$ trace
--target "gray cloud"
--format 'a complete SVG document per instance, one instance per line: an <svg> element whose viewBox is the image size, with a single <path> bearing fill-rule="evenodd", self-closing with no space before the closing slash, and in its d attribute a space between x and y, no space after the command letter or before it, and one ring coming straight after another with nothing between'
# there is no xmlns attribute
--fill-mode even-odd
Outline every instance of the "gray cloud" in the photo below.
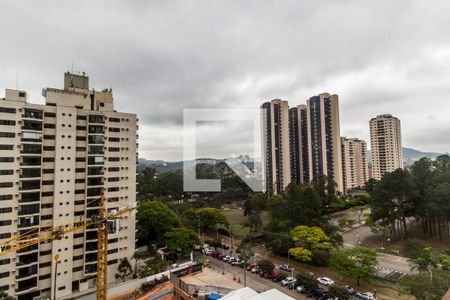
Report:
<svg viewBox="0 0 450 300"><path fill-rule="evenodd" d="M369 0L315 1L136 1L79 1L72 3L50 1L28 2L20 0L0 3L2 36L0 51L0 87L14 87L18 71L19 87L29 91L34 102L42 102L40 91L43 86L62 87L62 74L73 62L75 71L87 71L95 88L113 87L117 109L137 113L140 119L141 155L147 159L181 159L182 109L206 107L255 107L272 98L284 98L294 105L302 103L311 96L325 91L339 94L341 102L341 134L368 139L368 119L380 113L391 113L402 119L404 145L431 151L449 151L450 103L447 99L450 92L450 20L448 16L450 2L444 0L431 3L424 0L409 1ZM239 149L244 149L244 142L238 141Z"/></svg>

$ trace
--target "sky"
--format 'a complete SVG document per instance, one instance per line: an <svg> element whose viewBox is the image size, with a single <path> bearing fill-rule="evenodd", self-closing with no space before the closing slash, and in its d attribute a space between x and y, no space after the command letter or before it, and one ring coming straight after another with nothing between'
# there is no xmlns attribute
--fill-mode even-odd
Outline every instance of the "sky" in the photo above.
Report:
<svg viewBox="0 0 450 300"><path fill-rule="evenodd" d="M369 140L369 120L379 114L390 113L401 119L403 145L425 151L450 152L450 140L450 0L400 0L343 0L323 1L319 0L247 1L228 0L92 1L31 1L0 1L0 98L4 88L19 88L27 91L31 102L42 103L41 89L47 87L63 88L63 72L71 70L88 73L92 87L99 89L113 87L116 110L139 114L140 158L175 161L182 160L183 108L257 108L264 102L276 98L287 100L291 106L305 103L308 98L323 92L339 95L340 107L341 135ZM219 122L198 125L197 142L201 156L226 157L231 153L240 154L253 153L253 139L248 124Z"/></svg>

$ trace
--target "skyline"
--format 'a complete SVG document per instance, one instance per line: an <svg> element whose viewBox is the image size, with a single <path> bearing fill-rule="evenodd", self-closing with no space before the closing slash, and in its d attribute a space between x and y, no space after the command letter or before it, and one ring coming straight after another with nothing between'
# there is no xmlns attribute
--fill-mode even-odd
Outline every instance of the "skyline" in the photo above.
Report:
<svg viewBox="0 0 450 300"><path fill-rule="evenodd" d="M4 13L0 26L11 29L3 34L3 43L16 46L1 48L0 98L5 88L15 88L17 71L19 75L18 88L28 91L32 103L42 103L41 88L62 86L60 74L72 68L76 71L83 71L93 79L91 85L97 89L112 87L118 110L137 113L140 120L140 157L152 160L178 161L182 159L182 108L257 108L264 102L277 98L289 101L291 105L300 104L313 95L325 92L340 95L341 136L361 138L369 144L369 120L381 114L393 114L402 121L403 145L423 151L450 152L450 119L446 116L450 111L450 101L445 101L450 93L450 36L448 32L450 21L446 16L450 3L439 0L431 6L426 1L372 2L339 1L325 6L319 3L271 2L262 4L252 1L247 3L161 2L145 3L95 2L82 1L75 7L51 1L38 3L1 3L0 8ZM209 134L199 146L230 144L238 145L234 153L251 153L247 135L240 135L241 126L227 126L227 131L222 134ZM220 125L205 125L202 132L207 133L215 126L219 131ZM210 147L206 150L221 158L220 150ZM85 16L82 21L77 17L81 13Z"/></svg>

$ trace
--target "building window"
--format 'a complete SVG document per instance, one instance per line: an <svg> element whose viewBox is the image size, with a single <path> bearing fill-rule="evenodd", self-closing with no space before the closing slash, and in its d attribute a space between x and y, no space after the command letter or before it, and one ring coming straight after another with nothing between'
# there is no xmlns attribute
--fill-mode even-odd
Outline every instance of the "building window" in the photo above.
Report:
<svg viewBox="0 0 450 300"><path fill-rule="evenodd" d="M15 133L11 132L0 132L0 137L9 138L13 138L15 137Z"/></svg>
<svg viewBox="0 0 450 300"><path fill-rule="evenodd" d="M16 121L14 120L0 120L0 125L9 126L14 126L16 125Z"/></svg>
<svg viewBox="0 0 450 300"><path fill-rule="evenodd" d="M12 114L16 113L16 109L15 108L1 107L0 108L0 113L12 113Z"/></svg>

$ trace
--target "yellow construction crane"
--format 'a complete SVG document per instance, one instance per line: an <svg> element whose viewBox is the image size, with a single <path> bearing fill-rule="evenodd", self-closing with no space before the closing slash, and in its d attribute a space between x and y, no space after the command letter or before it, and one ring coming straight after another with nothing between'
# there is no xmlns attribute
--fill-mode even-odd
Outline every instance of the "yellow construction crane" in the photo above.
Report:
<svg viewBox="0 0 450 300"><path fill-rule="evenodd" d="M129 206L117 212L108 215L105 208L105 197L102 196L89 202L99 201L99 212L98 216L94 216L90 219L70 224L63 225L37 232L33 229L21 235L14 236L0 244L0 256L46 241L59 240L69 233L86 228L92 225L97 225L98 239L97 270L97 276L96 280L97 288L97 300L107 300L107 263L108 241L108 233L107 222L116 218L135 209L137 207Z"/></svg>

